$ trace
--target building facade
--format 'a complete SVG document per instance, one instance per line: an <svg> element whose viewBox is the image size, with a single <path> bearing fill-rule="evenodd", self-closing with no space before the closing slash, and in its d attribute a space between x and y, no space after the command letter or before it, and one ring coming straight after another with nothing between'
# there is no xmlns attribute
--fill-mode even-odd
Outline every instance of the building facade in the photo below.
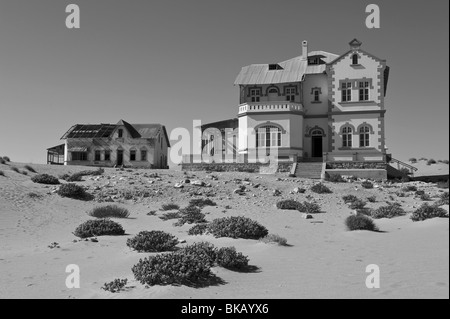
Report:
<svg viewBox="0 0 450 319"><path fill-rule="evenodd" d="M385 127L384 123L386 90L389 76L389 68L384 60L362 50L360 41L354 39L350 44L349 50L342 55L338 55L322 51L309 51L307 41L302 42L302 55L283 62L271 64L257 64L243 67L234 84L239 86L239 102L236 126L231 128L238 131L237 151L240 156L255 154L265 149L277 149L279 161L290 161L294 162L311 161L337 162L341 161L386 162ZM227 149L215 144L216 153L227 153ZM209 141L214 132L204 131L204 141ZM227 141L227 137L222 133L222 139Z"/></svg>
<svg viewBox="0 0 450 319"><path fill-rule="evenodd" d="M75 165L109 167L122 166L136 168L146 168L163 169L168 168L168 149L170 145L166 129L162 124L130 124L122 120L115 124L110 124L86 125L78 124L71 127L64 135L61 139L65 141L64 146L64 165Z"/></svg>

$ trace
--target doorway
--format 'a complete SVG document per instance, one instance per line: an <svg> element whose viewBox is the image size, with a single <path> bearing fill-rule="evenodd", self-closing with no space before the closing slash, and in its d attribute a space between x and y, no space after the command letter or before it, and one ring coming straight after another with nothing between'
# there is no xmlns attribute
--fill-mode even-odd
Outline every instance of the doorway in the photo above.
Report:
<svg viewBox="0 0 450 319"><path fill-rule="evenodd" d="M315 158L322 158L323 156L323 140L322 136L313 136L312 139L312 157Z"/></svg>
<svg viewBox="0 0 450 319"><path fill-rule="evenodd" d="M122 166L123 164L123 150L118 150L117 153L117 164L118 166Z"/></svg>

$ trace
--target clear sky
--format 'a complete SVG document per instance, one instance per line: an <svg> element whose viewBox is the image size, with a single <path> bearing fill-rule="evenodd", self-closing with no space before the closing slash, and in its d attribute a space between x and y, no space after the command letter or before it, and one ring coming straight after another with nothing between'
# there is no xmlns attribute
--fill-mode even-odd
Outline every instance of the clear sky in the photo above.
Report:
<svg viewBox="0 0 450 319"><path fill-rule="evenodd" d="M131 123L163 123L169 131L177 127L192 128L192 119L200 119L205 123L237 116L238 90L233 83L242 66L254 63L274 63L301 55L301 40L308 40L310 50L321 50L341 54L349 50L348 42L356 37L363 42L363 49L388 61L391 73L386 104L386 132L388 149L397 159L406 160L410 157L449 159L449 2L445 0L412 1L408 0L382 1L340 0L220 0L63 0L0 0L0 154L19 162L45 163L47 148L60 144L60 137L75 123L117 123L121 118ZM67 4L79 4L81 11L81 30L68 30L65 25ZM371 3L379 4L381 11L381 29L367 29L365 7Z"/></svg>

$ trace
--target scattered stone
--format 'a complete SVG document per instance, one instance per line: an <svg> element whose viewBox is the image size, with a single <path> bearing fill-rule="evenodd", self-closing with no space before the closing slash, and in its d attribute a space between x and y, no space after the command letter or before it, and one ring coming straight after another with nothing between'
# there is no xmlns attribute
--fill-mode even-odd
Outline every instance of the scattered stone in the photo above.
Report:
<svg viewBox="0 0 450 319"><path fill-rule="evenodd" d="M192 180L191 185L200 187L204 187L205 185L206 184L202 181L196 180L197 181L193 181Z"/></svg>
<svg viewBox="0 0 450 319"><path fill-rule="evenodd" d="M305 219L313 219L313 216L310 214L304 213L303 215L302 213L302 218Z"/></svg>
<svg viewBox="0 0 450 319"><path fill-rule="evenodd" d="M179 188L177 189L184 188L184 185L180 183L176 183L174 186L174 188Z"/></svg>
<svg viewBox="0 0 450 319"><path fill-rule="evenodd" d="M281 196L281 191L277 190L279 189L274 189L276 190L273 190L273 196Z"/></svg>

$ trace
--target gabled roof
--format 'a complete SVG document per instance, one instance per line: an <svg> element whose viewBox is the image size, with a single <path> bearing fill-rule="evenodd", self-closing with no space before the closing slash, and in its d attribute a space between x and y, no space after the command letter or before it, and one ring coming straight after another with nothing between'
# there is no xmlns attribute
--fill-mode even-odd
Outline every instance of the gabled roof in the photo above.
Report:
<svg viewBox="0 0 450 319"><path fill-rule="evenodd" d="M305 75L310 74L320 74L325 72L326 68L326 64L338 58L338 55L337 55L323 51L313 51L308 53L308 57L320 57L325 64L313 65L308 65L308 61L304 60L301 56L282 62L278 63L283 70L269 70L269 64L253 64L242 68L242 69L235 81L235 85L256 85L282 83L300 82L303 81Z"/></svg>
<svg viewBox="0 0 450 319"><path fill-rule="evenodd" d="M121 119L117 124L106 124L90 125L78 124L73 126L65 133L61 139L74 138L106 138L110 137L115 130L120 126L124 126L130 134L132 138L136 138L153 139L157 138L158 134L162 133L165 137L168 145L170 148L170 143L165 126L158 124L131 124Z"/></svg>

